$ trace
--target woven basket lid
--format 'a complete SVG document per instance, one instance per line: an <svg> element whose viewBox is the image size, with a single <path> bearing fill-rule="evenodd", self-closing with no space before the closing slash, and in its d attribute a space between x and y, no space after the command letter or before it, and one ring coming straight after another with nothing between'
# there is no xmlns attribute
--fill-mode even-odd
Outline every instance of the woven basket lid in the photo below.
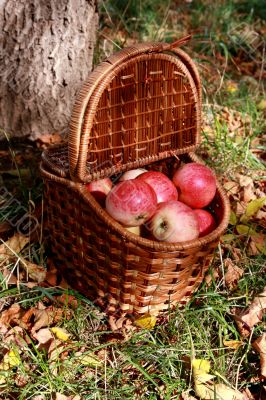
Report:
<svg viewBox="0 0 266 400"><path fill-rule="evenodd" d="M152 43L141 44L121 50L100 64L90 75L76 99L71 119L68 149L70 174L74 181L87 182L144 165L173 155L193 151L198 141L200 129L200 113L201 105L200 82L196 67L188 55L175 47L186 42L188 36L172 44Z"/></svg>

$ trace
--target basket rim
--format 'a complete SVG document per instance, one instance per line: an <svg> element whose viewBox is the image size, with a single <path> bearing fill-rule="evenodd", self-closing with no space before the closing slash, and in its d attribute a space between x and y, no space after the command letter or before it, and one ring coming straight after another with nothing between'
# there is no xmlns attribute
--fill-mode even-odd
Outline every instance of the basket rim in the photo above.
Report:
<svg viewBox="0 0 266 400"><path fill-rule="evenodd" d="M230 213L230 205L229 200L224 190L218 181L216 179L217 186L217 190L220 196L224 206L224 213L221 221L214 231L203 237L192 240L176 243L169 243L156 241L136 235L130 232L108 214L88 191L83 183L73 182L61 177L56 176L49 172L45 169L43 163L41 163L40 168L42 174L46 179L51 180L72 188L78 192L86 203L93 208L94 212L106 223L107 227L112 229L119 233L124 240L127 240L144 248L160 252L176 252L201 247L207 245L216 240L220 237L227 227L228 225ZM194 153L188 153L188 154L192 161L204 164L204 162Z"/></svg>

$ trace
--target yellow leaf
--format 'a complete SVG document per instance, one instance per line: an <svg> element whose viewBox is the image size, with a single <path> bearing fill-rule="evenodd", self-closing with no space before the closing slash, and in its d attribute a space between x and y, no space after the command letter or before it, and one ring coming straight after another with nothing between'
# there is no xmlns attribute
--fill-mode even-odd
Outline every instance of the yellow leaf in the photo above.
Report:
<svg viewBox="0 0 266 400"><path fill-rule="evenodd" d="M266 109L266 99L263 99L258 103L257 108L262 111Z"/></svg>
<svg viewBox="0 0 266 400"><path fill-rule="evenodd" d="M2 362L0 365L0 385L4 384L5 382L6 384L6 379L2 374L1 372L2 368L1 369L2 365Z"/></svg>
<svg viewBox="0 0 266 400"><path fill-rule="evenodd" d="M257 233L255 230L248 226L246 225L240 224L236 226L236 231L237 229L238 234L243 235L250 235L248 236L255 235L256 237Z"/></svg>
<svg viewBox="0 0 266 400"><path fill-rule="evenodd" d="M231 210L230 214L229 223L232 225L236 225L237 221L237 217L235 213Z"/></svg>
<svg viewBox="0 0 266 400"><path fill-rule="evenodd" d="M92 355L85 355L80 357L79 360L80 364L85 365L83 366L97 367L102 365L101 359L100 361L94 354L90 354Z"/></svg>
<svg viewBox="0 0 266 400"><path fill-rule="evenodd" d="M243 345L243 342L238 340L223 340L223 342L224 346L229 348L231 349L235 349L235 350L239 348L239 347Z"/></svg>
<svg viewBox="0 0 266 400"><path fill-rule="evenodd" d="M262 197L262 198L255 199L249 202L246 209L245 213L241 218L241 222L247 221L249 218L257 214L257 213L266 203L266 197Z"/></svg>
<svg viewBox="0 0 266 400"><path fill-rule="evenodd" d="M238 84L236 82L232 81L228 81L226 85L226 91L229 93L234 93L238 91Z"/></svg>
<svg viewBox="0 0 266 400"><path fill-rule="evenodd" d="M201 399L210 400L244 400L244 398L240 392L231 388L224 384L208 384L206 383L217 376L209 374L210 368L210 363L208 360L198 359L194 359L192 362L193 375L194 381L194 387L196 395Z"/></svg>
<svg viewBox="0 0 266 400"><path fill-rule="evenodd" d="M8 370L16 366L20 365L21 362L20 357L17 351L13 350L11 350L7 353L6 353L0 365L0 369L7 371Z"/></svg>
<svg viewBox="0 0 266 400"><path fill-rule="evenodd" d="M232 241L237 237L233 234L226 234L221 237L222 242L230 242Z"/></svg>
<svg viewBox="0 0 266 400"><path fill-rule="evenodd" d="M67 331L62 328L56 327L54 327L49 329L51 330L53 334L54 333L57 338L63 341L67 341L69 339L70 335Z"/></svg>
<svg viewBox="0 0 266 400"><path fill-rule="evenodd" d="M141 328L151 330L155 327L157 320L155 316L153 316L146 314L136 319L134 322L135 325Z"/></svg>
<svg viewBox="0 0 266 400"><path fill-rule="evenodd" d="M198 374L198 371L202 371L199 373L208 373L210 370L210 362L209 360L199 359L195 359L192 361L193 373L194 374Z"/></svg>

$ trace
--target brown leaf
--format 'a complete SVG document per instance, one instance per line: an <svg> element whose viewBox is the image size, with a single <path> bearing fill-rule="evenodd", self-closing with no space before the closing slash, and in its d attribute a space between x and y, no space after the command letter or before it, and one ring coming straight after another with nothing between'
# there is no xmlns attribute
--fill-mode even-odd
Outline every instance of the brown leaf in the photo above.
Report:
<svg viewBox="0 0 266 400"><path fill-rule="evenodd" d="M244 389L242 393L244 397L244 400L256 400L254 396L252 394L248 388L247 388L245 389Z"/></svg>
<svg viewBox="0 0 266 400"><path fill-rule="evenodd" d="M50 341L54 339L52 334L50 330L47 328L42 328L44 329L40 329L38 332L34 332L32 335L33 338L37 340L40 344L45 344L50 343Z"/></svg>
<svg viewBox="0 0 266 400"><path fill-rule="evenodd" d="M231 290L237 287L239 279L241 278L244 272L243 269L240 268L235 264L233 262L230 258L226 258L224 261L224 264L227 269L226 273L225 274L225 283L227 287Z"/></svg>
<svg viewBox="0 0 266 400"><path fill-rule="evenodd" d="M42 134L38 139L38 141L42 144L48 144L48 145L60 143L63 141L62 138L59 133L55 132L56 133L48 134Z"/></svg>
<svg viewBox="0 0 266 400"><path fill-rule="evenodd" d="M63 294L55 297L56 301L60 304L67 307L72 307L70 308L76 309L78 306L78 302L76 298L72 295L70 295L66 293Z"/></svg>
<svg viewBox="0 0 266 400"><path fill-rule="evenodd" d="M244 203L248 203L252 200L256 199L256 194L254 192L254 187L253 183L244 187L243 199Z"/></svg>
<svg viewBox="0 0 266 400"><path fill-rule="evenodd" d="M250 238L249 246L253 251L252 255L257 255L261 254L266 255L266 242L265 235L262 234L252 235Z"/></svg>
<svg viewBox="0 0 266 400"><path fill-rule="evenodd" d="M20 326L21 326L25 329L29 329L30 325L31 325L31 321L34 317L36 309L37 308L32 307L26 311L22 317L20 322Z"/></svg>
<svg viewBox="0 0 266 400"><path fill-rule="evenodd" d="M25 337L23 328L19 326L15 326L8 331L4 338L4 343L10 344L14 344L19 347L19 348L24 350L27 349L28 345L27 340L27 336Z"/></svg>
<svg viewBox="0 0 266 400"><path fill-rule="evenodd" d="M237 174L236 175L237 179L238 178L239 183L241 187L245 187L254 185L253 180L252 178L245 175Z"/></svg>
<svg viewBox="0 0 266 400"><path fill-rule="evenodd" d="M236 350L237 349L244 344L242 341L236 340L223 340L223 343L225 347Z"/></svg>
<svg viewBox="0 0 266 400"><path fill-rule="evenodd" d="M33 335L36 331L37 331L42 328L58 322L60 321L63 315L63 310L59 308L56 308L52 306L48 307L44 310L35 310L34 315L35 313L35 317L34 324L31 331Z"/></svg>
<svg viewBox="0 0 266 400"><path fill-rule="evenodd" d="M23 257L20 256L20 262L22 266L26 271L31 279L32 279L38 283L42 282L45 280L46 276L46 271L44 267L34 264L27 260Z"/></svg>
<svg viewBox="0 0 266 400"><path fill-rule="evenodd" d="M56 272L52 271L48 271L46 275L46 281L48 284L48 285L52 287L57 286L58 274Z"/></svg>
<svg viewBox="0 0 266 400"><path fill-rule="evenodd" d="M22 313L22 311L19 305L20 304L15 303L8 309L2 312L2 314L0 318L0 333L5 333L9 330L10 326L17 325L21 317Z"/></svg>
<svg viewBox="0 0 266 400"><path fill-rule="evenodd" d="M263 292L256 297L252 302L248 308L248 309L240 313L240 315L235 315L234 318L236 322L241 335L244 336L249 336L250 334L250 330L258 323L262 320L263 312L266 308L266 287L265 287Z"/></svg>
<svg viewBox="0 0 266 400"><path fill-rule="evenodd" d="M240 201L236 203L235 214L238 216L243 215L245 213L246 207L246 203L242 201Z"/></svg>
<svg viewBox="0 0 266 400"><path fill-rule="evenodd" d="M239 193L240 189L240 187L238 183L234 181L228 181L223 184L224 189L226 190L228 195L234 195L238 193Z"/></svg>
<svg viewBox="0 0 266 400"><path fill-rule="evenodd" d="M255 340L252 344L252 345L256 351L258 351L260 355L261 374L265 379L266 377L266 333L264 333L264 334Z"/></svg>
<svg viewBox="0 0 266 400"><path fill-rule="evenodd" d="M4 279L4 280L7 284L8 285L12 285L17 284L17 278L9 269L5 267L2 272Z"/></svg>
<svg viewBox="0 0 266 400"><path fill-rule="evenodd" d="M30 379L28 375L21 373L17 373L15 378L15 382L16 386L21 387L25 387L27 384L29 380Z"/></svg>
<svg viewBox="0 0 266 400"><path fill-rule="evenodd" d="M213 269L211 273L207 274L204 280L204 281L206 284L208 288L210 286L212 282L218 280L216 279L220 277L218 268L214 268L216 269Z"/></svg>
<svg viewBox="0 0 266 400"><path fill-rule="evenodd" d="M78 395L72 396L66 396L62 394L58 393L56 393L56 395L55 400L79 400L82 398Z"/></svg>
<svg viewBox="0 0 266 400"><path fill-rule="evenodd" d="M190 392L183 392L181 395L181 399L186 400L198 400L193 396L188 393Z"/></svg>
<svg viewBox="0 0 266 400"><path fill-rule="evenodd" d="M29 241L29 238L19 233L15 233L9 240L4 243L0 245L0 256L1 254L6 255L13 255L18 253L26 246Z"/></svg>
<svg viewBox="0 0 266 400"><path fill-rule="evenodd" d="M7 221L2 221L4 222L0 222L0 237L3 238L5 237L5 233L6 234L12 230L13 229L9 222Z"/></svg>
<svg viewBox="0 0 266 400"><path fill-rule="evenodd" d="M56 376L58 373L60 366L62 366L62 361L66 359L68 355L68 350L65 349L65 344L58 339L54 339L51 343L48 350L49 367L51 370L52 374Z"/></svg>
<svg viewBox="0 0 266 400"><path fill-rule="evenodd" d="M235 247L231 246L230 250L232 253L232 254L234 261L238 263L241 260L243 260L243 255L241 249L240 249L237 247Z"/></svg>

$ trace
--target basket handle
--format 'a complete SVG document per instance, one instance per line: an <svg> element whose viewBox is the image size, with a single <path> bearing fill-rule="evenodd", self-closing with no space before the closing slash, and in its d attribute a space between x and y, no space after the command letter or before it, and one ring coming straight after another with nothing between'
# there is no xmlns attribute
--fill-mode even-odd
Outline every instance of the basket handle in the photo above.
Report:
<svg viewBox="0 0 266 400"><path fill-rule="evenodd" d="M171 43L158 43L157 46L153 47L151 50L151 52L156 52L169 51L175 48L183 45L190 41L192 37L190 34L178 39Z"/></svg>
<svg viewBox="0 0 266 400"><path fill-rule="evenodd" d="M201 106L201 96L200 81L198 73L194 63L190 57L178 47L186 43L191 39L191 34L181 38L172 43L146 43L138 44L129 48L125 48L116 53L100 64L90 75L77 96L73 109L70 124L69 142L68 149L70 176L73 181L83 182L86 175L86 164L87 158L89 137L98 103L103 92L107 81L113 78L112 71L122 63L130 60L139 55L156 52L170 51L176 54L189 70L195 83L199 98L199 103ZM87 107L89 107L90 112L86 113Z"/></svg>

